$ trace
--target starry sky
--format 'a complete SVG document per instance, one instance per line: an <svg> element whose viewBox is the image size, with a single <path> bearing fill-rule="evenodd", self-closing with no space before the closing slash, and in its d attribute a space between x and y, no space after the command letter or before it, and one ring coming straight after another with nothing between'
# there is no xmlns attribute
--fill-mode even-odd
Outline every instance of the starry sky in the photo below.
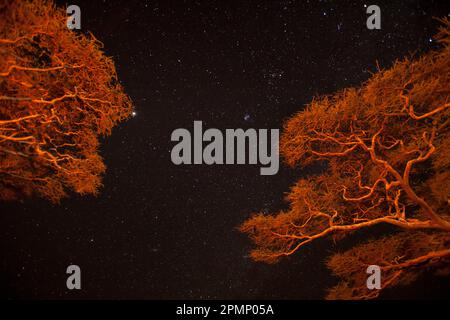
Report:
<svg viewBox="0 0 450 320"><path fill-rule="evenodd" d="M120 81L135 103L135 114L130 120L114 128L112 136L102 139L101 153L108 168L103 180L104 186L97 197L72 195L57 205L36 199L0 204L0 271L2 296L10 298L167 299L321 299L325 289L336 282L322 263L331 250L339 248L325 239L304 248L300 253L273 266L252 262L247 255L251 246L249 239L235 228L255 211L274 212L287 207L282 196L297 179L311 173L314 169L281 167L276 176L260 176L259 165L173 165L169 154L175 143L170 141L171 132L178 128L192 129L194 120L202 120L204 128L281 128L284 121L298 111L316 95L329 93L367 80L378 64L388 68L393 61L414 52L419 54L437 46L431 38L439 23L432 18L449 16L450 5L444 1L378 1L371 3L360 1L177 1L89 1L70 1L81 7L82 32L90 31L105 44L105 54L114 57ZM407 290L399 289L391 294L395 297L410 297L415 291L427 296L441 294L444 283L422 280ZM66 287L66 266L78 264L82 271L82 289L70 291ZM367 30L365 5L376 4L381 8L381 30ZM66 1L56 1L65 6Z"/></svg>

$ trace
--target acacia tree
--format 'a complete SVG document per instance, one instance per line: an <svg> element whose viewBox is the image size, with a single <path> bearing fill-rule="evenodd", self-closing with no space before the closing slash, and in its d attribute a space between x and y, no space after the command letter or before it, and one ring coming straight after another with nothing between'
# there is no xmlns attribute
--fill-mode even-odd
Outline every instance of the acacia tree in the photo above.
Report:
<svg viewBox="0 0 450 320"><path fill-rule="evenodd" d="M71 190L81 194L97 192L105 166L98 152L98 135L108 135L114 125L130 116L132 109L131 101L118 81L113 59L104 55L102 43L91 34L87 35L70 31L66 26L67 18L65 9L56 7L51 1L42 0L28 1L18 1L0 0L0 199L15 199L36 195L55 201L66 195L66 191Z"/></svg>
<svg viewBox="0 0 450 320"><path fill-rule="evenodd" d="M328 290L328 299L360 299L377 297L381 290L368 290L366 284L368 265L379 265L382 271L382 289L410 282L425 270L435 269L441 271L448 267L450 252L450 219L449 215L450 193L450 136L449 132L450 110L450 23L446 18L435 39L442 44L441 49L427 53L419 58L396 61L390 69L378 71L359 88L349 88L330 96L317 97L309 105L286 122L279 148L290 166L323 165L323 172L299 180L288 193L289 209L272 215L257 213L240 226L240 230L250 236L256 246L250 254L254 260L272 263L285 256L290 256L317 239L328 237L338 240L355 231L383 224L393 225L397 232L376 238L370 238L345 252L336 252L327 260L327 265L342 281L336 286Z"/></svg>

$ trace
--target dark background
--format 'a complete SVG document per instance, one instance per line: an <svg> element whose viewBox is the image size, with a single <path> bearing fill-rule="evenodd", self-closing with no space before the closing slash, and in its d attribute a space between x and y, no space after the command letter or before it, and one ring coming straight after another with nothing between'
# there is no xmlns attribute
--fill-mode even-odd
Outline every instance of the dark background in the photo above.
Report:
<svg viewBox="0 0 450 320"><path fill-rule="evenodd" d="M328 93L364 82L376 68L376 59L382 67L389 67L393 61L413 52L421 53L437 46L431 39L439 23L432 18L448 16L450 11L448 1L375 1L381 8L382 30L367 30L365 6L373 3L358 1L255 1L251 2L217 1L90 1L71 1L81 7L82 32L92 31L105 45L106 54L114 57L121 82L135 103L136 116L114 129L112 136L102 141L101 152L108 167L99 197L73 195L56 206L37 198L17 203L0 204L1 295L10 298L127 298L157 299L238 298L273 298L318 299L324 296L326 288L336 283L322 263L332 250L341 249L355 241L350 239L337 247L324 239L302 249L298 254L275 265L254 263L247 256L252 243L235 229L254 211L275 212L286 207L282 197L296 179L313 172L305 168L290 169L283 166L276 176L260 176L259 166L235 165L173 165L170 159L172 131L178 128L192 129L194 120L202 120L205 128L281 128L283 121L299 110L316 95ZM432 278L419 280L414 286L392 290L384 294L386 298L424 298L449 296L449 280ZM65 270L69 264L78 264L82 270L82 290L67 291Z"/></svg>

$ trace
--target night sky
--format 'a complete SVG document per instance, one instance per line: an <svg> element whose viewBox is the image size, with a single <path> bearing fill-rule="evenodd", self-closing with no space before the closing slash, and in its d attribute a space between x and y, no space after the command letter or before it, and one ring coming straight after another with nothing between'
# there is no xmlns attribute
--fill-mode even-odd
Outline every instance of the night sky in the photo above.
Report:
<svg viewBox="0 0 450 320"><path fill-rule="evenodd" d="M135 117L114 128L112 136L102 139L101 153L108 168L98 197L72 195L57 205L38 199L0 204L1 263L0 267L2 296L10 298L37 298L242 299L276 298L319 299L324 296L324 290L337 282L322 264L331 250L343 248L325 240L310 245L294 256L273 265L252 262L247 255L251 247L249 239L235 228L255 211L274 212L287 207L282 196L297 179L313 172L311 168L288 168L283 165L276 176L260 176L259 165L173 165L169 154L175 143L170 140L171 132L179 127L193 131L193 120L202 120L204 128L281 128L284 121L298 111L316 95L330 93L346 87L360 85L376 68L376 60L381 67L389 67L393 61L413 52L422 53L437 46L431 39L440 24L432 18L449 16L450 6L446 1L378 1L371 3L360 1L258 1L250 2L218 1L178 1L170 4L166 1L90 1L70 1L81 7L82 32L90 31L105 44L105 53L114 58L121 82L135 104ZM440 295L445 284L420 281L407 290L400 289L391 294L396 297ZM82 271L82 289L70 291L66 287L66 266L78 264ZM367 30L365 5L376 4L381 7L381 30Z"/></svg>

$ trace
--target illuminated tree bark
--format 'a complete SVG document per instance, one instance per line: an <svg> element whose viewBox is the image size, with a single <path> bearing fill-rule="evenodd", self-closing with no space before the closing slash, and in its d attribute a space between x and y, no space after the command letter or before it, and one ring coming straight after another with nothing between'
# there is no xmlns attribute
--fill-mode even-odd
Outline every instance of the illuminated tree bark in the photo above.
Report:
<svg viewBox="0 0 450 320"><path fill-rule="evenodd" d="M285 125L280 144L281 151L290 166L323 165L322 173L300 180L293 186L287 196L290 206L288 210L273 215L255 214L240 226L240 230L250 236L257 247L250 254L254 260L272 263L284 256L290 256L314 240L330 236L337 240L355 231L381 224L390 224L402 231L384 238L372 239L344 253L336 253L326 264L343 280L337 287L330 289L328 298L374 298L381 292L366 289L367 265L378 264L385 273L383 288L404 283L430 266L441 267L448 264L450 252L450 219L449 215L450 193L450 136L449 132L450 110L450 23L445 19L436 39L442 44L442 49L430 52L417 59L397 60L389 70L380 70L359 88L350 88L336 94L315 99L302 111L293 116Z"/></svg>
<svg viewBox="0 0 450 320"><path fill-rule="evenodd" d="M32 1L16 1L0 0L0 199L20 199L34 194L57 202L69 189L81 194L96 193L101 183L101 174L106 170L98 151L98 135L109 135L114 125L130 116L132 109L131 101L118 81L113 61L102 52L103 45L91 34L87 35L70 31L66 25L67 16L64 9L55 7L51 1L40 0Z"/></svg>

